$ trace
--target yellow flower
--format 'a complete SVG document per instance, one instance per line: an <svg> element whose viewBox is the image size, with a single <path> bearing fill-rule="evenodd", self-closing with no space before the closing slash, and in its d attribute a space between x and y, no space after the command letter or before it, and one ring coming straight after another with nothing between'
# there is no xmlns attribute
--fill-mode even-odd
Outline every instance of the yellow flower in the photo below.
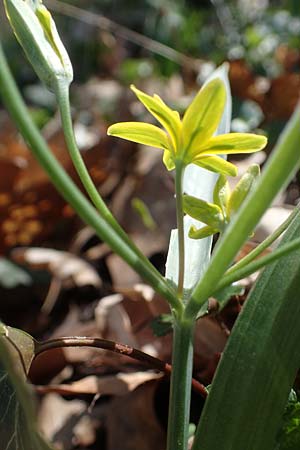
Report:
<svg viewBox="0 0 300 450"><path fill-rule="evenodd" d="M164 130L154 125L140 122L127 122L117 123L109 127L107 134L138 143L159 148L164 150L163 161L168 170L174 169L177 161L181 161L185 166L192 163L215 172L233 176L237 175L237 168L231 163L218 156L223 154L250 153L258 151L265 147L267 140L264 136L246 133L233 133L214 136L222 116L226 100L226 92L224 84L221 79L216 78L205 85L198 93L187 109L182 120L178 112L169 108L158 95L150 96L144 93L133 86L130 87L146 108L156 119L163 126Z"/></svg>

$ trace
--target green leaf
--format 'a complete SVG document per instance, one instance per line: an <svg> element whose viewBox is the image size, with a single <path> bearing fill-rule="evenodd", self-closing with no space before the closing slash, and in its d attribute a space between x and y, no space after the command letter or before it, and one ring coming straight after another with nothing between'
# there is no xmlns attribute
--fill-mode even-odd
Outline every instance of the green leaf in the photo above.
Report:
<svg viewBox="0 0 300 450"><path fill-rule="evenodd" d="M11 355L14 359L15 363L15 366L19 366L19 373L26 377L28 373L33 359L35 355L35 341L32 336L25 332L16 328L11 327L4 324L0 321L0 337L5 340L9 348Z"/></svg>
<svg viewBox="0 0 300 450"><path fill-rule="evenodd" d="M217 129L223 113L226 100L226 91L224 83L220 78L214 78L203 86L187 109L184 115L182 124L183 142L184 148L187 153L191 153L200 145L210 139Z"/></svg>
<svg viewBox="0 0 300 450"><path fill-rule="evenodd" d="M235 187L229 198L227 210L229 218L233 214L238 210L248 194L252 188L255 181L260 173L260 167L256 164L254 164L249 167Z"/></svg>
<svg viewBox="0 0 300 450"><path fill-rule="evenodd" d="M288 396L300 365L300 348L298 344L300 339L299 319L300 315L299 288L300 282L300 251L292 253L268 267L259 278L248 299L234 327L217 370L210 393L205 405L192 450L274 450L276 434L281 424L281 420ZM292 223L283 238L279 248L294 240L300 234L300 217L298 216Z"/></svg>
<svg viewBox="0 0 300 450"><path fill-rule="evenodd" d="M245 287L240 284L232 284L228 286L227 286L214 294L214 298L217 300L219 307L218 311L221 311L226 305L232 296L237 295L243 295L245 291Z"/></svg>
<svg viewBox="0 0 300 450"><path fill-rule="evenodd" d="M275 450L299 450L300 446L300 403L297 398L296 392L292 390L290 393L288 402L284 412L281 428L278 433L276 439L278 443Z"/></svg>
<svg viewBox="0 0 300 450"><path fill-rule="evenodd" d="M224 224L224 220L221 209L220 207L216 205L189 195L183 195L183 206L184 212L191 216L191 217L208 225L219 230L223 228Z"/></svg>
<svg viewBox="0 0 300 450"><path fill-rule="evenodd" d="M161 149L165 149L169 147L169 142L166 133L156 126L150 124L139 122L120 122L122 123L117 123L110 126L107 131L107 134L111 136L118 137L141 144L156 147Z"/></svg>
<svg viewBox="0 0 300 450"><path fill-rule="evenodd" d="M173 318L171 314L161 314L153 319L150 324L150 325L155 336L160 337L164 336L172 332L173 326L173 322L174 322Z"/></svg>
<svg viewBox="0 0 300 450"><path fill-rule="evenodd" d="M1 323L0 328L1 332L0 337L0 430L1 450L51 450L50 446L42 439L37 430L33 398L29 387L25 382L22 375L19 373L23 370L22 365L15 352L15 348L7 337L3 333L6 327Z"/></svg>

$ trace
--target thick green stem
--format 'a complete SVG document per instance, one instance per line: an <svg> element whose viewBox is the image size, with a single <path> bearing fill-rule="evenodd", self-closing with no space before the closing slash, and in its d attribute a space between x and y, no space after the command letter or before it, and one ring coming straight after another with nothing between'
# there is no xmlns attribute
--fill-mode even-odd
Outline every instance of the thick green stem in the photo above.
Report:
<svg viewBox="0 0 300 450"><path fill-rule="evenodd" d="M191 386L193 358L193 343L194 321L184 321L179 319L174 321L173 351L172 362L171 382L169 408L167 446L167 450L187 450L188 438L188 433L190 410Z"/></svg>
<svg viewBox="0 0 300 450"><path fill-rule="evenodd" d="M183 199L182 182L183 184L184 167L181 160L176 161L175 182L176 206L177 227L178 231L178 294L179 298L182 298L183 294L184 281L185 263L185 257L184 234L184 224Z"/></svg>
<svg viewBox="0 0 300 450"><path fill-rule="evenodd" d="M182 305L171 288L167 284L163 278L157 271L153 271L132 249L98 213L87 200L70 178L55 158L38 130L32 121L8 67L4 53L0 43L0 93L4 103L25 140L28 144L32 152L41 165L48 174L56 188L82 219L86 223L91 226L100 237L118 254L145 280L159 293L165 298L176 311L182 311Z"/></svg>
<svg viewBox="0 0 300 450"><path fill-rule="evenodd" d="M69 87L64 84L57 84L56 94L61 116L63 130L67 145L72 161L82 183L95 207L106 221L116 232L130 247L151 271L156 272L155 268L136 246L119 224L103 200L92 180L78 148L74 134L70 107L69 92Z"/></svg>

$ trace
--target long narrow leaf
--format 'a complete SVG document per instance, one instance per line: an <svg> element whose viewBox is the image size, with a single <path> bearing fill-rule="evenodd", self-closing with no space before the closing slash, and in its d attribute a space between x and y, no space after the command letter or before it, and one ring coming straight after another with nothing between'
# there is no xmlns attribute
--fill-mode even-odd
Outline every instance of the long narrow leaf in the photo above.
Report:
<svg viewBox="0 0 300 450"><path fill-rule="evenodd" d="M300 251L298 250L281 259L267 268L262 274L251 292L244 308L235 325L215 376L212 387L201 418L201 422L196 435L193 450L275 450L275 440L289 392L300 364L300 328L299 324L300 314L299 290L300 284ZM300 217L298 216L290 226L278 248L297 238L300 233Z"/></svg>

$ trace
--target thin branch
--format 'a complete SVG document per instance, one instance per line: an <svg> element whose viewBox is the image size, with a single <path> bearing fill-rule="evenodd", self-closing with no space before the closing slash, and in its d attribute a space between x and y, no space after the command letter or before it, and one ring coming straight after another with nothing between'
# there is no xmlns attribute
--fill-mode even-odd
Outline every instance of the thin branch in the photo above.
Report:
<svg viewBox="0 0 300 450"><path fill-rule="evenodd" d="M35 357L48 350L67 347L92 347L112 351L119 354L127 356L143 363L150 367L158 370L170 375L173 367L169 364L161 360L132 347L131 346L104 339L91 337L79 336L73 336L69 337L64 337L52 339L42 342L35 342ZM193 378L192 383L192 388L204 398L207 398L207 391L204 385Z"/></svg>
<svg viewBox="0 0 300 450"><path fill-rule="evenodd" d="M47 5L49 9L60 14L76 19L89 25L94 26L102 30L110 32L116 36L131 42L144 48L155 54L162 56L180 65L197 72L199 71L202 61L188 56L166 45L147 37L124 26L120 25L100 14L87 11L70 4L55 0L47 0Z"/></svg>

